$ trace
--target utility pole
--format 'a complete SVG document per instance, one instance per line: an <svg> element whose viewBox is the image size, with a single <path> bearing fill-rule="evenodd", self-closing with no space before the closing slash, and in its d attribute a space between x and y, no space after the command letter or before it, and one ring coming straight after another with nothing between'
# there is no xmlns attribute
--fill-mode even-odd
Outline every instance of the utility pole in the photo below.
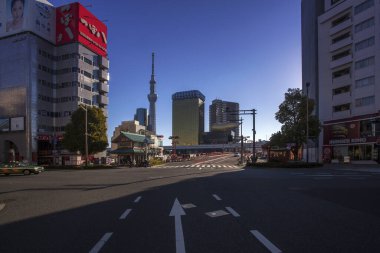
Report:
<svg viewBox="0 0 380 253"><path fill-rule="evenodd" d="M309 133L309 105L308 107L309 101L309 89L310 83L308 82L306 82L306 92L307 96L306 103L307 101L306 108L306 112L307 110L306 117L306 162L309 163L309 149L308 145Z"/></svg>
<svg viewBox="0 0 380 253"><path fill-rule="evenodd" d="M256 109L253 109L249 110L245 110L227 111L232 115L252 115L253 117L253 123L252 134L253 139L252 148L252 159L254 162L255 158L255 136L256 132L255 127L255 121Z"/></svg>
<svg viewBox="0 0 380 253"><path fill-rule="evenodd" d="M88 128L87 124L88 126L87 120L88 122L88 112L87 114L88 110L87 106L85 103L84 107L81 105L79 105L81 109L82 108L85 112L85 164L87 168L88 165Z"/></svg>
<svg viewBox="0 0 380 253"><path fill-rule="evenodd" d="M241 132L241 150L240 159L240 163L243 164L243 158L244 150L243 135L242 131L243 121L242 117L240 118Z"/></svg>

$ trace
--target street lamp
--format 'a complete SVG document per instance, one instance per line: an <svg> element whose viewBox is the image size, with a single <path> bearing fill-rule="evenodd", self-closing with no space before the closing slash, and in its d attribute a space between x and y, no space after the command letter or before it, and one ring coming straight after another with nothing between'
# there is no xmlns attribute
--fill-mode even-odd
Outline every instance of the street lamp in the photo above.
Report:
<svg viewBox="0 0 380 253"><path fill-rule="evenodd" d="M87 122L88 120L88 114L87 116L88 112L87 105L85 104L84 106L81 104L78 106L85 111L85 160L86 168L88 165L88 126L87 128L88 122Z"/></svg>
<svg viewBox="0 0 380 253"><path fill-rule="evenodd" d="M308 82L306 82L306 93L307 97L306 102L307 102L306 107L306 140L306 162L309 163L309 149L308 145L309 133L309 105L308 107L309 101L309 89L310 83Z"/></svg>

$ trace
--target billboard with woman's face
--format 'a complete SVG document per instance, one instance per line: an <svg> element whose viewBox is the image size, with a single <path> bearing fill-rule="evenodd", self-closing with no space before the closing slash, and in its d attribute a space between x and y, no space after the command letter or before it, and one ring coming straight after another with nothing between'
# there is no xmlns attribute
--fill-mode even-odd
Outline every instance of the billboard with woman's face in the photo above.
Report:
<svg viewBox="0 0 380 253"><path fill-rule="evenodd" d="M52 42L55 42L55 11L54 7L45 3L35 0L2 0L0 4L0 36L6 36L25 31L30 31Z"/></svg>

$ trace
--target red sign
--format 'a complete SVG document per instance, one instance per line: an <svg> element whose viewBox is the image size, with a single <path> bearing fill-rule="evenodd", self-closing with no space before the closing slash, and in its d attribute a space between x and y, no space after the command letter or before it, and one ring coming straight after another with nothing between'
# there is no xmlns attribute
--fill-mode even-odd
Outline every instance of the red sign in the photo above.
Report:
<svg viewBox="0 0 380 253"><path fill-rule="evenodd" d="M82 5L78 3L73 3L62 7L58 7L56 13L56 41L57 45L73 42L79 42L83 45L91 50L98 55L107 56L107 28L105 24L100 21Z"/></svg>

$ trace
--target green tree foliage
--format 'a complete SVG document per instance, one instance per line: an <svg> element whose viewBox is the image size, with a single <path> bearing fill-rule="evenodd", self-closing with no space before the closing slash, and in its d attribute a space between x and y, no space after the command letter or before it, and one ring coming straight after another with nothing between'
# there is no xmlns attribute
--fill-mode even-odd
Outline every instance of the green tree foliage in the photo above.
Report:
<svg viewBox="0 0 380 253"><path fill-rule="evenodd" d="M271 136L271 143L273 137L273 142L282 142L282 146L286 146L290 142L292 147L291 150L296 160L298 157L298 151L306 141L307 104L308 102L309 135L310 140L318 137L320 130L320 122L312 113L314 109L314 101L302 94L302 90L298 88L290 89L285 94L285 99L279 106L279 111L275 114L275 118L282 124L281 131Z"/></svg>
<svg viewBox="0 0 380 253"><path fill-rule="evenodd" d="M88 112L88 130L87 128L88 136L88 153L93 154L99 152L104 151L108 145L108 142L106 133L107 129L106 124L106 118L100 108L92 107L87 107ZM71 115L71 121L67 124L65 128L65 132L63 140L63 147L71 152L75 152L79 151L81 154L85 154L85 109L79 108Z"/></svg>

